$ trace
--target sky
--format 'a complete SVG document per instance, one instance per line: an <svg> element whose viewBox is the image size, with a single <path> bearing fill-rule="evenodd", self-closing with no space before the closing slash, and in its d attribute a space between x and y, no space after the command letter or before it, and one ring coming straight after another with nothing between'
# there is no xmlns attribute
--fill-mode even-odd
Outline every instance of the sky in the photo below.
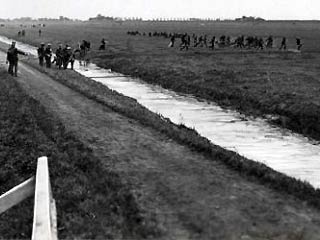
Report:
<svg viewBox="0 0 320 240"><path fill-rule="evenodd" d="M106 16L123 17L141 17L145 19L162 18L211 18L232 19L243 16L252 16L278 20L286 19L303 20L320 20L320 0L229 0L135 0L0 0L0 18L15 18L28 16L34 18L46 17L57 18L60 16L85 20L98 14Z"/></svg>

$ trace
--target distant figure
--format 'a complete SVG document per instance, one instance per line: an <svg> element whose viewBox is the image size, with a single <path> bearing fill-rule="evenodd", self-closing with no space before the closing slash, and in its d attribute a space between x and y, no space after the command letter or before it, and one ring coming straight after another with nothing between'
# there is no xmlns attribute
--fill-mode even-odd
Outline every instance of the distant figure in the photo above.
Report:
<svg viewBox="0 0 320 240"><path fill-rule="evenodd" d="M297 50L300 51L302 46L301 39L300 38L296 38L296 40Z"/></svg>
<svg viewBox="0 0 320 240"><path fill-rule="evenodd" d="M55 53L56 55L56 65L60 70L63 62L63 53L62 44L59 44L59 48L57 49Z"/></svg>
<svg viewBox="0 0 320 240"><path fill-rule="evenodd" d="M76 52L74 53L79 52L80 56L79 57L79 62L80 66L82 66L82 62L85 67L86 65L86 61L85 61L87 53L90 49L90 42L89 42L85 40L83 40L81 44L80 44L78 49L74 51Z"/></svg>
<svg viewBox="0 0 320 240"><path fill-rule="evenodd" d="M71 47L67 45L66 46L63 50L63 68L66 69L67 69L69 62L71 65L71 69L73 69L74 65L75 57L75 53L73 52Z"/></svg>
<svg viewBox="0 0 320 240"><path fill-rule="evenodd" d="M101 46L100 44L99 50L105 50L106 43L104 37L101 41Z"/></svg>
<svg viewBox="0 0 320 240"><path fill-rule="evenodd" d="M43 43L42 42L40 46L37 50L39 62L39 65L42 66L44 65L45 51L45 44Z"/></svg>
<svg viewBox="0 0 320 240"><path fill-rule="evenodd" d="M10 47L7 52L7 63L9 63L8 73L12 75L17 77L18 67L18 54L24 55L28 55L26 53L19 50L15 47L16 43L16 42L13 41Z"/></svg>
<svg viewBox="0 0 320 240"><path fill-rule="evenodd" d="M26 33L24 29L21 31L21 35L24 36L26 35Z"/></svg>
<svg viewBox="0 0 320 240"><path fill-rule="evenodd" d="M264 43L263 38L259 38L257 41L257 50L263 50L264 46Z"/></svg>
<svg viewBox="0 0 320 240"><path fill-rule="evenodd" d="M173 36L175 35L171 36L169 45L167 46L170 47L174 47L175 41L175 36Z"/></svg>
<svg viewBox="0 0 320 240"><path fill-rule="evenodd" d="M46 66L47 68L51 68L51 63L52 53L51 44L49 43L46 48L45 51L45 56Z"/></svg>
<svg viewBox="0 0 320 240"><path fill-rule="evenodd" d="M279 50L283 50L281 49L286 50L287 46L286 43L286 39L284 36L281 42L281 45L279 49Z"/></svg>
<svg viewBox="0 0 320 240"><path fill-rule="evenodd" d="M42 33L41 29L40 28L38 32L39 36L40 38Z"/></svg>
<svg viewBox="0 0 320 240"><path fill-rule="evenodd" d="M207 49L207 35L204 35L203 40L204 45Z"/></svg>
<svg viewBox="0 0 320 240"><path fill-rule="evenodd" d="M273 37L271 36L269 36L266 41L266 48L270 49L271 48L273 47Z"/></svg>
<svg viewBox="0 0 320 240"><path fill-rule="evenodd" d="M180 51L184 49L185 49L187 52L189 47L188 42L188 35L186 32L184 35L183 34L181 38Z"/></svg>
<svg viewBox="0 0 320 240"><path fill-rule="evenodd" d="M18 31L18 35L20 38L21 34L21 31Z"/></svg>
<svg viewBox="0 0 320 240"><path fill-rule="evenodd" d="M210 49L214 50L215 48L215 41L216 37L214 36L213 36L210 41L211 46L210 44Z"/></svg>

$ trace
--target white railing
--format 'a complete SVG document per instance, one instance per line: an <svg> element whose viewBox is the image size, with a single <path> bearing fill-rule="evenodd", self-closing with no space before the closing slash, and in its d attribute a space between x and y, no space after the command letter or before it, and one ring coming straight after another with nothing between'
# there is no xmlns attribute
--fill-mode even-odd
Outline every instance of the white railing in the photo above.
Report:
<svg viewBox="0 0 320 240"><path fill-rule="evenodd" d="M52 195L49 172L48 165L48 161L47 157L42 157L38 159L36 176L29 179L0 196L0 214L6 211L12 207L18 204L25 199L34 195L34 214L32 236L32 240L57 240L57 220L55 200L53 199Z"/></svg>

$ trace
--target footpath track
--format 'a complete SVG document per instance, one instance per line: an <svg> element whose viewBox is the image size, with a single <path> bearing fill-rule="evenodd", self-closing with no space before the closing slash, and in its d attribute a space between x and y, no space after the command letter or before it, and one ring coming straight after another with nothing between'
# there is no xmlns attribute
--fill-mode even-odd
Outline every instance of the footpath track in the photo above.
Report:
<svg viewBox="0 0 320 240"><path fill-rule="evenodd" d="M68 130L72 131L81 141L92 149L105 168L112 169L121 175L125 183L129 184L145 214L146 221L153 221L160 232L160 238L167 239L307 239L320 239L320 212L312 208L288 195L280 194L256 183L250 182L242 177L237 173L226 168L222 163L208 159L173 141L164 135L150 128L143 126L136 121L119 114L104 106L55 81L46 75L21 62L19 76L16 80L29 95L40 101L45 108L59 118ZM4 53L0 53L0 58L5 58Z"/></svg>

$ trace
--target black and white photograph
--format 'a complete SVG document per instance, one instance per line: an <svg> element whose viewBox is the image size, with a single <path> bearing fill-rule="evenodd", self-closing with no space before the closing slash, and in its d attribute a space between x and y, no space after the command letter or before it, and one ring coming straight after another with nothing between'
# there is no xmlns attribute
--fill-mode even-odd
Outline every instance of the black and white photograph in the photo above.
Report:
<svg viewBox="0 0 320 240"><path fill-rule="evenodd" d="M320 240L320 2L316 0L240 0L11 0L0 0L0 239L9 240L27 239L38 240L78 239L151 240Z"/></svg>

